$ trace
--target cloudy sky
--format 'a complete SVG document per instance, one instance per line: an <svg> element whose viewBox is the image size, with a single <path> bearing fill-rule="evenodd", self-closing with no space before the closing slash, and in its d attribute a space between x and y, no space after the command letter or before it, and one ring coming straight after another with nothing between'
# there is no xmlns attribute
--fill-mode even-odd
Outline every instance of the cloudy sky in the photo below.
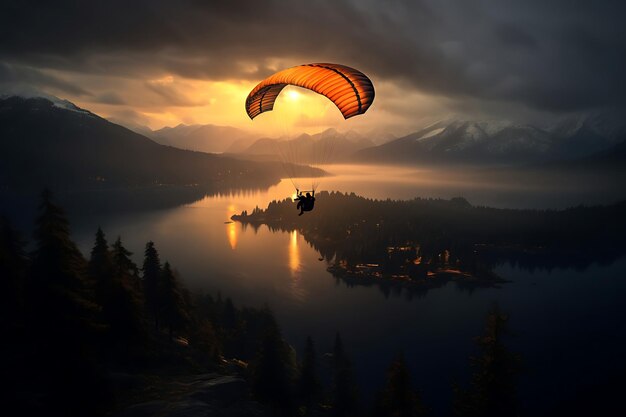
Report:
<svg viewBox="0 0 626 417"><path fill-rule="evenodd" d="M303 63L334 62L357 68L372 78L378 96L367 114L344 121L337 109L315 94L285 95L282 105L294 109L287 122L303 129L333 126L365 130L378 127L402 134L428 121L453 114L476 118L503 118L515 121L538 121L599 108L626 106L626 2L619 0L409 0L204 1L200 0L72 1L3 0L0 11L0 92L41 90L72 101L107 118L156 128L181 123L210 123L269 131L277 126L270 118L249 120L243 107L246 95L261 79L280 69Z"/></svg>

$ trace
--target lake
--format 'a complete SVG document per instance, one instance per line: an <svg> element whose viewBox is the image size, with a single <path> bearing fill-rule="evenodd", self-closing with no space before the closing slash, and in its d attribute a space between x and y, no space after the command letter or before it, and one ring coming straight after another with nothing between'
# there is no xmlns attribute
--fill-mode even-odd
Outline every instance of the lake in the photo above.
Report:
<svg viewBox="0 0 626 417"><path fill-rule="evenodd" d="M89 254L96 228L101 225L111 243L119 234L140 265L144 245L149 239L154 241L163 261L167 260L179 271L186 286L193 290L218 291L234 300L236 305L262 306L267 303L275 313L287 340L297 349L301 349L307 336L313 336L320 357L331 349L336 332L340 333L355 365L362 398L366 403L383 382L385 371L395 353L403 351L412 372L414 385L421 390L423 399L438 414L445 413L450 402L452 381L466 382L469 375L469 355L476 353L472 338L482 333L486 312L496 302L510 317L509 348L523 357L524 370L520 378L520 400L529 415L548 414L549 409L603 384L610 375L624 374L626 359L622 353L626 345L625 327L626 257L608 264L594 264L583 270L574 268L525 270L509 264L500 265L496 271L511 281L498 289L480 289L473 292L461 291L452 284L428 292L425 296L409 300L400 293L387 296L375 287L348 287L326 271L327 265L297 231L273 232L264 226L256 229L228 222L231 215L292 195L295 189L288 179L268 189L210 196L196 202L169 209L128 213L72 215L72 232L83 253ZM335 176L323 179L320 189L350 192L374 198L452 197L462 195L474 204L507 207L561 208L582 203L608 203L626 195L614 188L584 187L580 181L568 180L557 186L552 182L508 182L493 176L406 168L343 165L327 167Z"/></svg>

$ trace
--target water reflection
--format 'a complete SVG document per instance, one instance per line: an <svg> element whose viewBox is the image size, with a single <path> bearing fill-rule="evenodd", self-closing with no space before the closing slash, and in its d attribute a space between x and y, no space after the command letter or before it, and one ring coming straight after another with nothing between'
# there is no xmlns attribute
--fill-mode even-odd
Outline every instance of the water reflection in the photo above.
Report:
<svg viewBox="0 0 626 417"><path fill-rule="evenodd" d="M294 230L288 233L290 234L288 251L289 255L289 268L291 276L290 291L292 297L300 302L306 301L306 291L303 287L301 280L302 266L302 260L298 241L299 239L298 232Z"/></svg>
<svg viewBox="0 0 626 417"><path fill-rule="evenodd" d="M299 247L298 246L298 234L296 230L290 231L289 256L289 267L292 277L294 280L298 278L301 263Z"/></svg>
<svg viewBox="0 0 626 417"><path fill-rule="evenodd" d="M236 250L238 238L237 233L237 229L238 225L235 223L227 223L227 232L228 240L232 250ZM227 206L227 219L230 219L231 216L237 213L235 205L232 204Z"/></svg>
<svg viewBox="0 0 626 417"><path fill-rule="evenodd" d="M234 223L224 224L232 214L267 206L270 201L284 199L293 194L293 187L288 179L266 189L215 194L175 209L138 213L86 217L72 221L72 228L83 253L88 254L92 247L94 228L100 224L111 239L120 234L126 247L135 252L134 260L141 265L143 248L147 240L155 241L161 255L179 269L186 285L215 294L219 290L243 306L261 306L266 302L275 313L288 341L298 348L309 334L321 348L331 347L337 331L353 348L355 369L365 395L371 395L377 389L390 359L401 349L427 361L414 360L411 370L415 376L427 374L431 378L424 388L424 398L429 398L441 414L448 401L450 375L467 375L467 356L474 352L472 337L481 333L485 310L496 300L511 314L516 352L523 355L529 371L521 387L522 397L536 399L534 407L528 406L529 414L536 415L543 404L570 400L580 385L580 375L590 375L599 380L612 369L623 369L623 339L616 330L623 327L626 260L622 258L610 266L611 257L596 259L583 273L551 258L542 263L553 267L532 270L525 265L537 265L538 258L522 254L512 266L506 262L495 271L512 282L499 289L487 289L470 294L450 285L429 292L427 296L409 302L397 297L391 302L375 287L351 288L335 280L326 270L326 262L317 261L321 256L332 258L333 252L324 245L322 255L296 231L285 233L264 227L247 227ZM464 194L472 203L489 205L500 195L504 206L515 206L514 201L539 201L543 194L511 191L507 194L478 187L443 186L440 182L429 188L426 174L417 170L382 168L336 166L331 169L336 176L323 179L321 190L353 191L371 198L451 197ZM551 207L551 202L564 196L563 189L549 195L542 207ZM414 183L401 180L409 175L425 181ZM560 200L555 207L575 201L573 197ZM569 356L562 354L564 345L577 347L565 349ZM407 332L407 322L416 330ZM501 257L497 253L493 258L496 263ZM600 359L581 361L583 357ZM562 387L555 393L554 386Z"/></svg>

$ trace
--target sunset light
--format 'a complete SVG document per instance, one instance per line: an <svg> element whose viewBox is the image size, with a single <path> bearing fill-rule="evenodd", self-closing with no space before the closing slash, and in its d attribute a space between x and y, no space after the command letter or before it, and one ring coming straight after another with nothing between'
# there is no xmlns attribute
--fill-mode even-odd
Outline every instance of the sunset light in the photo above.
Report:
<svg viewBox="0 0 626 417"><path fill-rule="evenodd" d="M228 241L232 250L236 250L238 238L237 233L237 224L234 222L228 222L226 226ZM233 214L237 214L236 207L232 204L228 206L226 215L229 220Z"/></svg>
<svg viewBox="0 0 626 417"><path fill-rule="evenodd" d="M8 1L0 3L0 276L2 295L4 409L26 416L83 416L458 417L613 416L623 410L626 385L626 108L626 1L503 0L127 1Z"/></svg>
<svg viewBox="0 0 626 417"><path fill-rule="evenodd" d="M289 250L289 267L291 274L294 279L298 277L301 263L300 254L298 243L298 234L296 230L290 231Z"/></svg>

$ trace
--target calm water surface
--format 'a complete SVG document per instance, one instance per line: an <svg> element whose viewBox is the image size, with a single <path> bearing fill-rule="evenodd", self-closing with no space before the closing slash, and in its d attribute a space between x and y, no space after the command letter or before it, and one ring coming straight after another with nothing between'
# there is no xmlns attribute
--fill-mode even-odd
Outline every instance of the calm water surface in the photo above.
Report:
<svg viewBox="0 0 626 417"><path fill-rule="evenodd" d="M499 274L514 281L500 288L463 292L452 285L431 291L423 297L410 300L400 294L385 295L375 287L348 287L331 276L317 253L298 232L272 232L265 226L256 229L228 222L231 215L291 195L294 190L290 181L284 181L266 191L212 196L188 205L166 210L127 214L83 216L72 219L73 233L84 253L90 251L96 226L101 225L111 242L119 234L140 264L144 244L150 239L155 242L163 261L167 260L178 269L187 287L194 290L219 291L239 305L261 306L266 303L273 309L287 339L297 349L301 349L308 334L313 337L320 355L331 350L335 333L340 332L355 364L362 398L367 399L382 383L386 367L397 352L403 351L413 372L415 385L422 390L423 399L439 413L445 412L451 397L451 383L468 379L468 357L476 351L471 339L482 332L486 312L496 301L511 317L508 345L524 358L524 372L521 377L520 398L529 413L535 415L604 380L607 374L625 371L626 361L621 353L626 346L624 321L626 288L626 258L607 265L593 265L585 270L563 269L525 271L507 264L498 268ZM340 166L329 169L339 175L324 179L320 189L345 191L376 198L450 197L462 195L475 205L557 207L577 202L584 194L578 187L554 189L528 184L507 185L490 180L480 181L461 174L450 176L403 168Z"/></svg>

